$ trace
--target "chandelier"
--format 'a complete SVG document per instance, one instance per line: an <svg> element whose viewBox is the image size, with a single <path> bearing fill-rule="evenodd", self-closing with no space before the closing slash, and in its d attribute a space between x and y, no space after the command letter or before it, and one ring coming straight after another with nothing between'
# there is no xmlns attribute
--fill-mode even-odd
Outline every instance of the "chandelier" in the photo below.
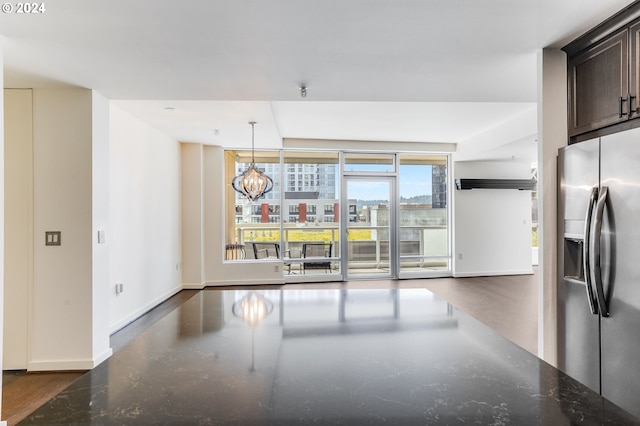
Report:
<svg viewBox="0 0 640 426"><path fill-rule="evenodd" d="M248 169L241 174L233 178L232 182L232 186L234 190L240 193L245 197L252 201L258 199L273 189L273 180L268 176L256 168L254 156L254 127L257 122L249 122L252 128L252 160Z"/></svg>

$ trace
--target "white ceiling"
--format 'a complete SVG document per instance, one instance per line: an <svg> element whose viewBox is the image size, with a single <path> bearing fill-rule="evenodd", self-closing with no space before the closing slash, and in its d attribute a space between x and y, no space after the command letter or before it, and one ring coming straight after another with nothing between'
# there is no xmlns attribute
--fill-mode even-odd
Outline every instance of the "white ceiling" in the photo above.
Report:
<svg viewBox="0 0 640 426"><path fill-rule="evenodd" d="M256 121L256 147L280 147L282 138L293 138L419 142L462 142L536 107L536 52L543 47L559 47L628 4L629 0L384 0L182 0L178 1L126 0L45 0L45 13L28 15L0 14L0 33L3 37L5 87L42 87L68 85L94 89L111 100L119 107L181 140L226 146L250 146L250 121ZM300 98L299 85L308 85L308 97ZM503 142L523 143L520 138Z"/></svg>

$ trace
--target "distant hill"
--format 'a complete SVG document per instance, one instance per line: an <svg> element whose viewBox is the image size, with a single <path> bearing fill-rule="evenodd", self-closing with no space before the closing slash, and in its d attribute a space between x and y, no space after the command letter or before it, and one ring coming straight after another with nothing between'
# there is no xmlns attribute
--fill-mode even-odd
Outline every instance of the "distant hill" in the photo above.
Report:
<svg viewBox="0 0 640 426"><path fill-rule="evenodd" d="M418 195L420 196L408 197L410 198L400 197L400 203L403 204L432 204L432 196L430 195Z"/></svg>

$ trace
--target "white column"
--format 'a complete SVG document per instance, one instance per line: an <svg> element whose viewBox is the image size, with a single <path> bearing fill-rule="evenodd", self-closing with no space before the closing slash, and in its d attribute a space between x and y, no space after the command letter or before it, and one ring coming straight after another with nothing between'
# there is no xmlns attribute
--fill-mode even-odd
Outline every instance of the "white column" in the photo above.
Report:
<svg viewBox="0 0 640 426"><path fill-rule="evenodd" d="M538 356L553 365L557 365L557 246L557 150L567 144L567 95L566 56L560 49L544 49L538 52L538 126L538 163L539 235L539 294L538 301L539 323Z"/></svg>
<svg viewBox="0 0 640 426"><path fill-rule="evenodd" d="M108 164L108 117L105 99L87 89L34 89L33 105L34 177L34 277L31 353L28 370L66 370L91 369L112 354L108 344L107 288L104 281L108 267L108 255L106 247L97 244L97 229L106 228L108 209L108 176L101 175ZM46 231L61 231L60 245L45 245ZM94 275L103 275L94 283Z"/></svg>
<svg viewBox="0 0 640 426"><path fill-rule="evenodd" d="M91 175L92 179L91 196L92 203L91 214L92 274L91 286L92 290L91 299L92 311L91 315L92 323L92 355L93 363L97 365L112 354L109 336L109 306L108 301L111 288L109 278L110 263L109 250L109 239L111 235L109 231L110 191L109 185L110 177L110 137L109 133L110 123L110 113L109 100L93 90L92 95L92 104Z"/></svg>
<svg viewBox="0 0 640 426"><path fill-rule="evenodd" d="M203 202L203 148L201 144L189 143L181 143L182 183L182 250L183 258L182 283L184 288L204 288L204 225Z"/></svg>
<svg viewBox="0 0 640 426"><path fill-rule="evenodd" d="M4 134L5 178L4 243L4 323L8 325L4 331L3 343L4 347L2 369L7 370L27 369L29 340L29 321L31 309L30 298L33 287L33 153L32 89L4 89L4 113L5 129Z"/></svg>

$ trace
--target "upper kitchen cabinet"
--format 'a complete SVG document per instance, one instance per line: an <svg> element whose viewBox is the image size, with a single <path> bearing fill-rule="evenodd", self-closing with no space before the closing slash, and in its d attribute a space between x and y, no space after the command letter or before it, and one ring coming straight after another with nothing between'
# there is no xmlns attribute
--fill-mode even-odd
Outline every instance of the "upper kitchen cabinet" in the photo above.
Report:
<svg viewBox="0 0 640 426"><path fill-rule="evenodd" d="M568 119L569 136L574 142L576 136L602 129L640 117L640 1L633 4L563 48L568 56Z"/></svg>
<svg viewBox="0 0 640 426"><path fill-rule="evenodd" d="M640 113L640 97L637 96L640 94L640 22L637 22L629 28L630 43L629 78L629 93L636 98L632 100L632 105L629 106L630 112L633 115L629 118L636 118Z"/></svg>
<svg viewBox="0 0 640 426"><path fill-rule="evenodd" d="M615 34L605 41L594 46L575 58L569 60L568 67L569 115L569 135L572 136L617 123L629 117L629 103L636 99L629 99L634 95L629 95L628 29Z"/></svg>

